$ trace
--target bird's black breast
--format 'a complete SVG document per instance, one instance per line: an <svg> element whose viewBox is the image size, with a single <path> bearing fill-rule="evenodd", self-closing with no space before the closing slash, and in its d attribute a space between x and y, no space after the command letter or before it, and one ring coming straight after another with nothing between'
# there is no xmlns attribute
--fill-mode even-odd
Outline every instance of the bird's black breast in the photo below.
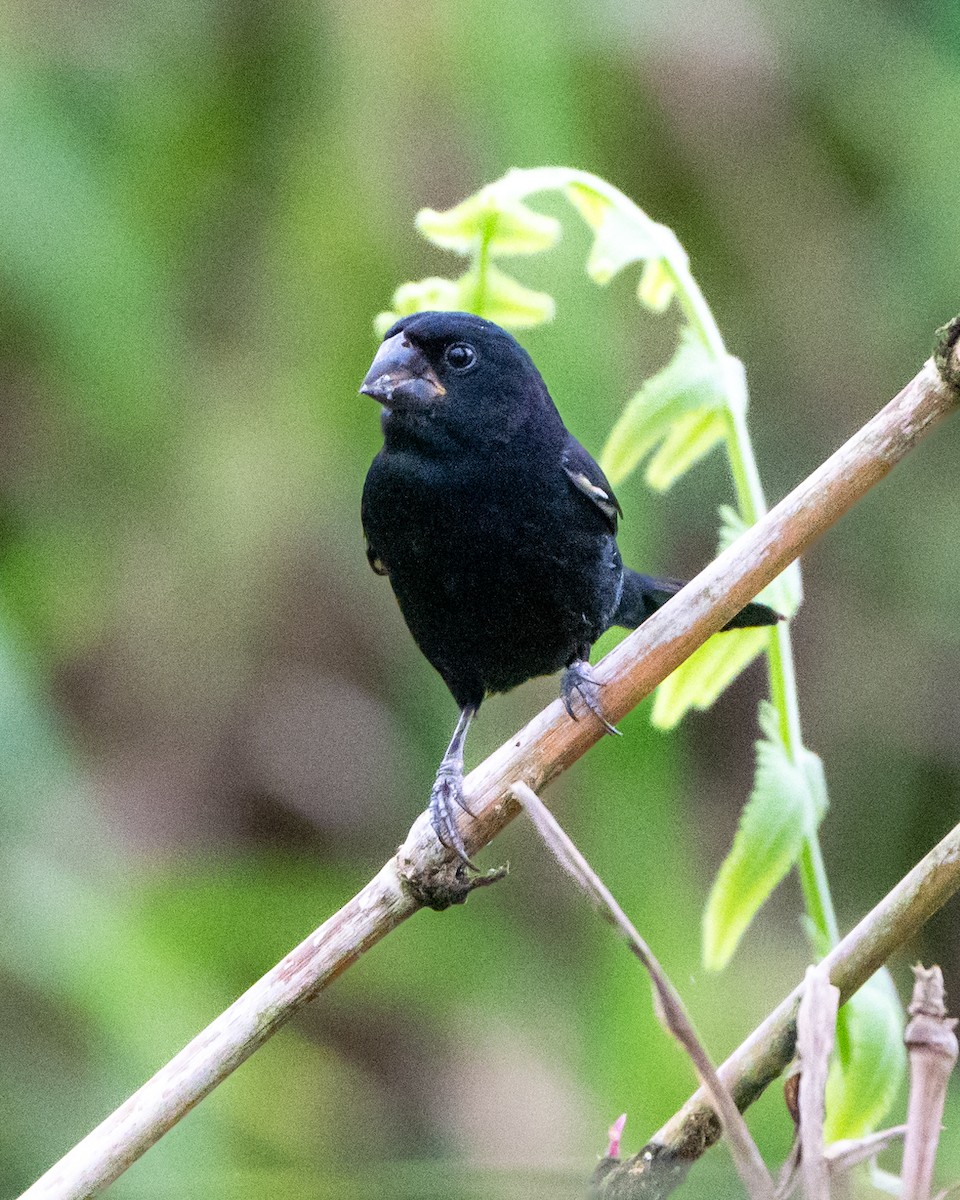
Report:
<svg viewBox="0 0 960 1200"><path fill-rule="evenodd" d="M479 704L486 692L506 691L534 675L550 673L585 653L609 623L622 587L622 565L612 532L602 513L571 485L554 450L501 444L458 454L445 447L442 453L430 454L422 448L391 448L389 442L373 462L364 487L363 521L372 559L383 565L407 623L421 650L442 676L460 704Z"/></svg>

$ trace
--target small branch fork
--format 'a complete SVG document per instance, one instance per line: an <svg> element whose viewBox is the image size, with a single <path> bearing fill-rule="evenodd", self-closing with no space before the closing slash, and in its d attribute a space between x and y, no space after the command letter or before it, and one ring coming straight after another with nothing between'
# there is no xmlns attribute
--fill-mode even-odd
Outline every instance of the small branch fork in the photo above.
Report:
<svg viewBox="0 0 960 1200"><path fill-rule="evenodd" d="M896 949L916 934L935 911L960 889L960 824L953 828L817 966L839 991L841 1005L860 988ZM658 1131L639 1155L618 1165L616 1172L607 1168L600 1195L635 1200L665 1196L679 1181L686 1168L720 1138L720 1123L706 1095L701 1089ZM801 983L718 1069L720 1080L729 1089L741 1111L753 1103L792 1061L797 1043L797 1014L804 987ZM662 1178L669 1170L673 1184L665 1189Z"/></svg>
<svg viewBox="0 0 960 1200"><path fill-rule="evenodd" d="M874 1159L896 1141L904 1138L903 1163L900 1177L876 1171L903 1200L930 1200L934 1168L948 1083L958 1058L957 1019L947 1016L941 968L914 966L915 983L904 1040L910 1053L911 1077L907 1123L853 1140L837 1141L824 1148L825 1093L829 1057L834 1039L838 991L828 983L824 963L808 968L797 1016L797 1056L801 1073L789 1077L799 1082L799 1105L789 1105L796 1092L788 1093L788 1105L798 1123L798 1137L782 1171L775 1200L789 1200L801 1181L806 1200L830 1200L832 1182L840 1182L840 1195L850 1195L844 1176L855 1166ZM612 1160L620 1154L618 1141L606 1156ZM954 1188L938 1193L938 1200L958 1190ZM651 1190L643 1185L634 1194L644 1196ZM667 1194L661 1186L659 1196Z"/></svg>
<svg viewBox="0 0 960 1200"><path fill-rule="evenodd" d="M464 900L472 888L498 877L497 872L471 880L441 851L425 813L418 818L396 856L351 900L237 1000L137 1092L24 1193L23 1200L79 1200L103 1190L299 1010L380 939L424 905L439 908ZM608 721L617 722L847 511L960 402L959 317L943 330L936 354L889 404L768 514L612 652L596 668ZM520 810L510 791L517 780L537 792L578 759L605 733L601 724L592 720L570 721L558 699L468 776L464 789L474 820L464 815L459 826L471 856L488 843ZM846 999L960 884L960 827L828 956L831 979ZM794 993L719 1072L742 1110L785 1065L793 1051L793 1016L799 997ZM689 1162L714 1140L720 1131L711 1108L699 1094L655 1138L657 1148Z"/></svg>

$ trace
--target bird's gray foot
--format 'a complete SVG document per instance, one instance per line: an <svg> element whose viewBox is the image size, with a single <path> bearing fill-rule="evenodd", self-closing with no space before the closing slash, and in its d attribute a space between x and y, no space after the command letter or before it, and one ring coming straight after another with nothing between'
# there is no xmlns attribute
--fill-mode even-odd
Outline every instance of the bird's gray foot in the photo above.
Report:
<svg viewBox="0 0 960 1200"><path fill-rule="evenodd" d="M458 807L469 813L463 792L463 769L452 764L442 763L432 789L429 805L429 812L432 825L441 844L454 852L464 864L473 870L479 870L467 855L465 844L457 826L456 811Z"/></svg>
<svg viewBox="0 0 960 1200"><path fill-rule="evenodd" d="M578 695L581 701L601 723L609 734L620 736L620 731L605 718L599 700L601 683L595 679L589 663L584 660L576 660L565 669L561 678L560 695L567 712L574 721L578 719L573 706L573 695Z"/></svg>

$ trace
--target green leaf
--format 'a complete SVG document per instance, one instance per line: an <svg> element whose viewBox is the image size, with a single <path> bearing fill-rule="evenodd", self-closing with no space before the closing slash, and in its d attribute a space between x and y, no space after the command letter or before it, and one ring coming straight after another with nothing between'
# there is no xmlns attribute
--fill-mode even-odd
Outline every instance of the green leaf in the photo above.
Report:
<svg viewBox="0 0 960 1200"><path fill-rule="evenodd" d="M839 1011L837 1029L837 1050L827 1081L825 1136L828 1142L846 1138L860 1138L878 1128L890 1110L902 1086L906 1070L906 1053L903 1041L904 1018L903 1009L889 971L882 967Z"/></svg>
<svg viewBox="0 0 960 1200"><path fill-rule="evenodd" d="M420 211L415 220L416 228L435 245L464 254L472 254L483 244L490 255L512 255L537 253L554 245L560 236L561 227L557 220L530 209L517 198L505 194L493 184L443 213L427 208Z"/></svg>
<svg viewBox="0 0 960 1200"><path fill-rule="evenodd" d="M460 306L461 286L459 282L440 277L429 277L422 280L404 283L397 288L392 299L392 310L378 314L375 320L375 330L381 339L399 317L426 310L453 311Z"/></svg>
<svg viewBox="0 0 960 1200"><path fill-rule="evenodd" d="M471 269L456 281L438 277L431 277L401 285L394 294L391 310L379 314L375 320L375 330L380 338L399 317L426 310L445 311L457 310L473 312L507 328L525 328L552 320L555 310L553 298L547 294L527 288L488 262L483 270Z"/></svg>
<svg viewBox="0 0 960 1200"><path fill-rule="evenodd" d="M605 285L626 266L633 262L646 260L655 250L655 243L642 235L643 231L617 208L608 205L604 218L599 226L587 260L587 273L598 285Z"/></svg>
<svg viewBox="0 0 960 1200"><path fill-rule="evenodd" d="M669 263L662 257L648 260L642 272L637 288L637 296L640 302L655 313L663 312L669 305L677 290L677 281Z"/></svg>
<svg viewBox="0 0 960 1200"><path fill-rule="evenodd" d="M768 644L769 632L764 628L726 631L709 639L687 659L658 687L651 717L654 726L663 730L672 729L691 709L704 710L712 705L717 698L764 650Z"/></svg>
<svg viewBox="0 0 960 1200"><path fill-rule="evenodd" d="M769 645L769 628L726 631L708 639L658 687L651 718L655 727L666 730L673 728L691 709L705 710ZM788 616L792 615L799 603L799 571L792 573L790 569L761 591L756 598ZM748 527L738 513L729 506L720 506L721 525L718 554L736 541ZM796 582L787 584L788 575Z"/></svg>
<svg viewBox="0 0 960 1200"><path fill-rule="evenodd" d="M722 552L737 541L750 527L748 523L736 509L729 505L721 505L718 510L721 522L718 544L718 553Z"/></svg>
<svg viewBox="0 0 960 1200"><path fill-rule="evenodd" d="M758 597L786 617L793 617L802 602L802 582L798 560L794 561L777 578L764 588ZM719 538L718 553L722 552L740 538L750 527L738 512L728 505L721 505L719 511L721 526Z"/></svg>
<svg viewBox="0 0 960 1200"><path fill-rule="evenodd" d="M790 757L780 731L777 712L769 703L763 702L759 717L764 738L756 743L756 774L750 798L744 809L732 849L722 865L708 899L703 921L704 961L706 968L717 971L726 965L757 911L798 860L805 837L814 831L825 810L818 757L804 748L798 763Z"/></svg>
<svg viewBox="0 0 960 1200"><path fill-rule="evenodd" d="M625 408L613 429L601 456L601 467L614 485L631 472L648 452L671 435L676 425L691 415L720 411L726 400L726 373L724 367L691 329L684 329L677 351L665 368L646 382ZM670 466L685 457L690 464L704 454L719 438L714 438L709 445L703 445L703 432L697 421L680 427L684 433L671 443L667 456L657 467L657 476L673 480L677 477Z"/></svg>
<svg viewBox="0 0 960 1200"><path fill-rule="evenodd" d="M587 272L596 283L604 285L629 263L640 261L646 264L638 289L638 298L656 312L665 309L675 293L676 285L673 263L686 263L686 255L672 231L654 221L628 199L614 189L604 190L582 178L567 184L564 190L571 202L595 233L587 264Z"/></svg>
<svg viewBox="0 0 960 1200"><path fill-rule="evenodd" d="M554 300L550 295L527 288L492 264L488 264L482 273L469 272L461 281L460 307L507 328L527 328L552 320L555 310Z"/></svg>
<svg viewBox="0 0 960 1200"><path fill-rule="evenodd" d="M584 180L577 180L567 184L564 189L570 201L587 223L596 230L602 226L612 207L612 200L608 195Z"/></svg>
<svg viewBox="0 0 960 1200"><path fill-rule="evenodd" d="M654 490L665 491L681 476L703 457L725 436L725 425L722 413L714 409L700 409L685 415L676 420L671 430L649 462L645 474L646 481Z"/></svg>

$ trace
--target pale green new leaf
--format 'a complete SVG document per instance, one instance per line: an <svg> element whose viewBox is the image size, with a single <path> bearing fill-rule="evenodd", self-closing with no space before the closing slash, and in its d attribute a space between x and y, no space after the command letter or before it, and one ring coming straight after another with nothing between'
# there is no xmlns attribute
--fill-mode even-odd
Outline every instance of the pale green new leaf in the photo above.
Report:
<svg viewBox="0 0 960 1200"><path fill-rule="evenodd" d="M561 230L560 223L553 218L534 211L515 198L507 196L492 185L443 213L430 209L421 209L415 220L416 228L434 244L463 254L472 254L483 244L491 255L533 254L549 248L558 240Z"/></svg>
<svg viewBox="0 0 960 1200"><path fill-rule="evenodd" d="M645 471L645 478L649 486L659 491L665 491L713 448L724 437L725 427L723 413L715 409L701 409L684 415L676 420L670 432L650 460Z"/></svg>
<svg viewBox="0 0 960 1200"><path fill-rule="evenodd" d="M802 584L799 561L795 560L773 581L757 597L768 604L785 617L792 617L799 608L802 601ZM728 505L721 505L719 511L721 526L719 538L718 553L727 549L745 533L750 526L737 511Z"/></svg>
<svg viewBox="0 0 960 1200"><path fill-rule="evenodd" d="M612 197L586 180L579 179L565 184L565 190L569 199L588 225L595 230L599 229L607 218L613 206ZM654 244L652 236L649 236L649 252L652 253Z"/></svg>
<svg viewBox="0 0 960 1200"><path fill-rule="evenodd" d="M482 273L469 272L461 281L461 296L459 306L507 328L520 329L537 325L552 319L555 311L554 299L548 294L528 288L489 263Z"/></svg>
<svg viewBox="0 0 960 1200"><path fill-rule="evenodd" d="M729 505L724 504L719 507L718 511L721 521L721 525L718 540L718 553L723 552L736 542L750 527L748 523L736 509Z"/></svg>
<svg viewBox="0 0 960 1200"><path fill-rule="evenodd" d="M769 627L725 631L709 639L676 669L658 688L651 717L652 723L663 730L673 728L690 709L704 710L768 647L771 634ZM770 605L785 616L792 615L799 602L799 572L790 569L758 594L757 599ZM747 525L730 506L721 506L720 513L722 521L719 550L724 550L746 530Z"/></svg>
<svg viewBox="0 0 960 1200"><path fill-rule="evenodd" d="M703 922L704 962L707 969L718 970L725 966L759 908L796 863L806 836L812 833L823 814L823 796L815 794L817 756L804 749L799 762L792 759L782 738L777 711L766 701L760 707L760 722L764 737L756 745L756 772L751 796L742 813L734 843L717 876L706 906Z"/></svg>
<svg viewBox="0 0 960 1200"><path fill-rule="evenodd" d="M664 258L655 258L647 261L637 286L637 296L639 301L655 313L663 312L669 305L677 290L677 279L669 263Z"/></svg>
<svg viewBox="0 0 960 1200"><path fill-rule="evenodd" d="M676 669L657 689L651 720L655 727L664 730L672 729L691 709L704 710L712 705L717 698L768 646L769 634L767 627L728 631L710 638Z"/></svg>
<svg viewBox="0 0 960 1200"><path fill-rule="evenodd" d="M906 1053L903 1041L904 1013L892 979L886 968L881 968L839 1011L837 1029L837 1050L827 1081L825 1137L828 1142L846 1138L860 1138L878 1128L890 1110L904 1081L906 1069Z"/></svg>
<svg viewBox="0 0 960 1200"><path fill-rule="evenodd" d="M692 330L684 329L676 353L666 367L648 380L628 404L613 428L601 456L601 467L614 485L629 474L649 451L669 436L678 422L691 414L720 410L725 402L726 376L722 366ZM694 425L687 427L687 443L696 440L699 458L709 448L702 445L701 431ZM686 443L673 442L669 455L674 461L690 451Z"/></svg>
<svg viewBox="0 0 960 1200"><path fill-rule="evenodd" d="M375 329L379 337L400 317L427 310L442 311L467 311L474 312L505 327L517 329L530 327L551 320L554 314L554 299L547 294L527 288L491 264L487 264L484 271L470 270L456 281L435 276L401 285L394 294L391 310L377 315Z"/></svg>
<svg viewBox="0 0 960 1200"><path fill-rule="evenodd" d="M375 329L378 337L382 337L399 317L426 310L443 311L452 311L459 308L462 289L460 282L440 277L429 277L421 280L404 283L397 288L392 299L392 310L378 314L375 320Z"/></svg>
<svg viewBox="0 0 960 1200"><path fill-rule="evenodd" d="M587 260L587 273L598 284L605 285L624 267L633 262L646 260L654 250L654 243L644 237L638 226L614 206L608 204L603 219L596 231L596 235Z"/></svg>
<svg viewBox="0 0 960 1200"><path fill-rule="evenodd" d="M649 218L644 212L614 189L592 183L587 175L565 185L565 193L595 234L587 264L587 272L594 281L603 286L630 262L643 262L645 266L636 292L640 301L656 312L664 311L675 294L677 282L676 268L686 268L687 257L672 231Z"/></svg>
<svg viewBox="0 0 960 1200"><path fill-rule="evenodd" d="M817 825L823 819L829 806L829 800L825 774L822 759L815 753L805 749L801 762L801 767L805 773L814 815Z"/></svg>

